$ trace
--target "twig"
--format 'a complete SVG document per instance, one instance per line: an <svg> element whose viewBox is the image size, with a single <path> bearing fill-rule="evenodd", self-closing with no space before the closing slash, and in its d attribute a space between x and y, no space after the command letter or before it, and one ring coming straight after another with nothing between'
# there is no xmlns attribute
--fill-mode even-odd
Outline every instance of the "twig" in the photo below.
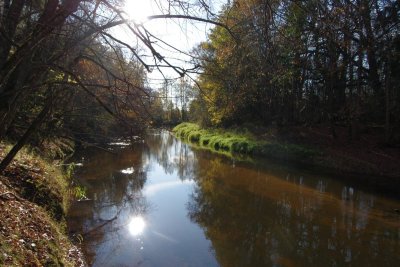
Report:
<svg viewBox="0 0 400 267"><path fill-rule="evenodd" d="M8 192L5 192L1 194L0 195L1 198L8 200L10 200L10 198L6 198L5 195L10 195L14 196L14 198L21 201L25 201L26 200L20 197L14 193L10 191L6 191Z"/></svg>
<svg viewBox="0 0 400 267"><path fill-rule="evenodd" d="M111 219L107 220L103 223L97 226L82 234L82 236L86 236L100 228L101 228L117 219L118 217L118 215L115 216Z"/></svg>
<svg viewBox="0 0 400 267"><path fill-rule="evenodd" d="M397 161L398 159L389 155L382 153L381 153L374 151L370 151L373 153L377 155L385 157L390 159L395 160Z"/></svg>

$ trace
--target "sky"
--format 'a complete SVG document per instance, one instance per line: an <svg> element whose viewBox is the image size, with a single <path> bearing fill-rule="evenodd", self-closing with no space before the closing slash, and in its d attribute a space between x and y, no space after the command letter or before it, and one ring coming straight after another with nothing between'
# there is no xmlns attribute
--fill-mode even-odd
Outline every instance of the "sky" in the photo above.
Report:
<svg viewBox="0 0 400 267"><path fill-rule="evenodd" d="M158 15L162 14L157 4L162 3L168 3L168 0L126 0L124 11L129 18L136 22L141 22L151 33L170 45L188 54L199 43L206 40L208 32L214 25L207 23L197 22L181 19L159 19L148 21L145 18L152 15ZM166 57L175 65L186 67L190 66L184 61L190 61L190 57L182 53L180 53L158 42L156 45L162 45L157 49L162 55ZM149 86L153 88L161 88L164 82L163 78L177 78L180 76L174 70L163 68L164 76L155 69L148 75ZM129 32L126 28L118 28L114 32L119 38L135 46L137 42L133 34ZM214 1L208 0L213 12L218 13L222 6L227 1L221 0ZM145 51L141 52L146 63L154 63L153 58L144 56ZM199 16L205 16L199 13Z"/></svg>

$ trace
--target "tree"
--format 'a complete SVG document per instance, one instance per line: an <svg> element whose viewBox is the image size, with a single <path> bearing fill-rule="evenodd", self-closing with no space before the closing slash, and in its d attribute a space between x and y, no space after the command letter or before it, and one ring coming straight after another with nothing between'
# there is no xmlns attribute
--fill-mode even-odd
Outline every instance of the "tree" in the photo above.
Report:
<svg viewBox="0 0 400 267"><path fill-rule="evenodd" d="M390 99L396 99L398 88L392 83L391 58L397 58L396 45L399 34L399 14L400 6L397 1L351 1L347 0L327 1L290 1L258 0L248 1L236 0L227 5L218 17L218 21L229 26L239 42L235 42L221 27L216 26L211 32L208 41L196 48L197 62L203 69L197 81L201 87L199 103L203 102L214 125L230 125L248 122L266 125L306 124L324 123L330 125L332 136L336 136L335 126L346 125L349 129L349 138L359 138L361 124L364 128L373 125L385 126L386 141L394 142L399 135L393 132L393 124L400 119L394 112L399 105Z"/></svg>
<svg viewBox="0 0 400 267"><path fill-rule="evenodd" d="M47 95L54 91L64 91L59 94L51 94L62 99L72 88L81 90L91 97L110 115L125 125L130 124L131 132L143 128L150 96L148 88L143 87L143 71L165 65L173 69L182 76L188 71L170 63L154 45L154 40L161 40L149 32L144 25L128 21L121 9L123 1L117 0L103 0L92 2L77 0L53 0L43 1L7 0L2 3L0 13L0 139L8 138L15 127L15 122L27 103L34 103L33 99L42 94ZM191 19L212 23L210 19L192 15L193 10L191 2L187 2L188 9L183 9L184 1L165 1L160 11L166 11L165 14L153 16L148 19ZM155 60L152 66L139 57L139 49L119 39L108 30L119 25L125 25L141 45ZM53 101L46 116L40 116L39 125L52 114L57 101ZM27 136L17 141L25 143L35 130L23 132L21 136ZM108 92L107 97L94 92L99 89ZM98 76L92 74L95 69L102 70L102 74ZM7 164L3 163L0 169L1 173ZM207 11L206 5L202 3L203 10ZM112 64L108 64L112 56ZM132 81L133 77L140 78ZM26 129L30 129L29 122Z"/></svg>

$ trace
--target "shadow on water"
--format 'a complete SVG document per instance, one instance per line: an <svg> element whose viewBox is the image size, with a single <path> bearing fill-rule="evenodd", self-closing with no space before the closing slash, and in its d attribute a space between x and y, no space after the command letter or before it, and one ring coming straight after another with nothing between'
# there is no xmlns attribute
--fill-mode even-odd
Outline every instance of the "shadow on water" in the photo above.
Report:
<svg viewBox="0 0 400 267"><path fill-rule="evenodd" d="M265 161L254 163L240 162L205 151L194 150L165 132L149 133L145 143L135 144L131 147L114 149L115 154L86 151L84 165L77 173L77 180L86 186L91 200L77 203L71 209L69 222L70 230L84 235L83 243L88 260L94 266L304 266L396 266L400 261L400 204L398 200L373 194L351 185L316 174Z"/></svg>

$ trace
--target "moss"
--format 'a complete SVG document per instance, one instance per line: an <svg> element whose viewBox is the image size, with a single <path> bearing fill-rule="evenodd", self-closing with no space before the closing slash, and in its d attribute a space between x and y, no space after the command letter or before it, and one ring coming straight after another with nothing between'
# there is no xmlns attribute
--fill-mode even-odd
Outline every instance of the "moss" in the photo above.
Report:
<svg viewBox="0 0 400 267"><path fill-rule="evenodd" d="M274 141L259 140L248 131L245 129L244 131L208 128L209 129L202 129L199 125L192 123L183 123L176 126L173 130L175 135L183 140L197 145L203 148L218 152L228 153L232 155L237 154L264 156L277 159L294 160L308 160L320 154L316 151L296 144L281 143Z"/></svg>

